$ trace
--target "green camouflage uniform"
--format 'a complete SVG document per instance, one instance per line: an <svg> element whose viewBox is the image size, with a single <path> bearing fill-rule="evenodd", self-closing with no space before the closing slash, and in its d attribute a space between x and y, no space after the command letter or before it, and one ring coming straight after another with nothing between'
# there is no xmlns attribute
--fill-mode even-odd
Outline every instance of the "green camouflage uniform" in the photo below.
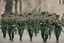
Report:
<svg viewBox="0 0 64 43"><path fill-rule="evenodd" d="M20 37L20 41L22 41L22 38L25 27L25 19L23 17L21 20L20 18L17 22L18 28L18 33Z"/></svg>
<svg viewBox="0 0 64 43"><path fill-rule="evenodd" d="M15 19L13 17L9 17L7 21L8 21L8 32L10 40L9 38L9 40L13 41L15 29L15 26L12 25L15 25Z"/></svg>
<svg viewBox="0 0 64 43"><path fill-rule="evenodd" d="M62 23L61 22L60 20L55 20L54 23L54 31L57 42L58 42L59 36L60 38L61 30L62 30L61 26L57 26Z"/></svg>
<svg viewBox="0 0 64 43"><path fill-rule="evenodd" d="M53 24L52 26L53 20L50 18L52 17L48 18L48 22L47 25L48 23L49 33L49 37L51 40L51 34L53 30Z"/></svg>
<svg viewBox="0 0 64 43"><path fill-rule="evenodd" d="M48 22L47 18L42 18L40 19L41 31L41 35L45 43L47 41L48 37L49 29L48 31L47 22ZM46 23L46 24L45 25L45 23Z"/></svg>
<svg viewBox="0 0 64 43"><path fill-rule="evenodd" d="M15 18L15 34L17 34L17 30L18 26L17 25L18 18Z"/></svg>
<svg viewBox="0 0 64 43"><path fill-rule="evenodd" d="M26 20L27 26L27 30L29 34L30 38L30 41L32 41L33 34L34 30L33 25L34 19L32 18L27 18Z"/></svg>
<svg viewBox="0 0 64 43"><path fill-rule="evenodd" d="M64 15L61 19L62 23L63 28L64 26Z"/></svg>
<svg viewBox="0 0 64 43"><path fill-rule="evenodd" d="M1 19L1 23L2 29L3 37L6 38L6 34L7 26L7 20L4 18Z"/></svg>
<svg viewBox="0 0 64 43"><path fill-rule="evenodd" d="M37 36L37 32L38 33L40 28L39 19L37 16L35 19L34 17L34 26L33 24L35 31L35 36Z"/></svg>

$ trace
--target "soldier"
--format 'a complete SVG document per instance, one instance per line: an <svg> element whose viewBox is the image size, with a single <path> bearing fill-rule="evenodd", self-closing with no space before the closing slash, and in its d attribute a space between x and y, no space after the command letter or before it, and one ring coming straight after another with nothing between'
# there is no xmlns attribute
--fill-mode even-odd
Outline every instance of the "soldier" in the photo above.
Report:
<svg viewBox="0 0 64 43"><path fill-rule="evenodd" d="M15 34L17 34L17 22L19 18L19 17L16 13L14 17L15 17Z"/></svg>
<svg viewBox="0 0 64 43"><path fill-rule="evenodd" d="M37 15L34 15L34 26L33 24L35 31L35 36L37 36L37 33L38 35L40 25L39 24L39 18L35 16Z"/></svg>
<svg viewBox="0 0 64 43"><path fill-rule="evenodd" d="M31 17L31 13L28 13L28 17L26 21L27 25L27 29L30 39L31 42L32 40L34 30L33 25L33 20L35 20Z"/></svg>
<svg viewBox="0 0 64 43"><path fill-rule="evenodd" d="M17 21L18 29L18 33L20 37L20 41L22 41L22 38L25 27L25 23L24 16L20 14L19 16L19 20Z"/></svg>
<svg viewBox="0 0 64 43"><path fill-rule="evenodd" d="M40 14L42 14L42 18L40 19L41 31L41 35L43 39L44 42L46 42L48 38L48 33L47 22L48 22L46 17L45 14L47 13L43 12Z"/></svg>
<svg viewBox="0 0 64 43"><path fill-rule="evenodd" d="M7 20L8 22L8 30L9 40L11 40L13 42L15 29L15 20L13 14L14 13L10 13L10 15L9 15Z"/></svg>
<svg viewBox="0 0 64 43"><path fill-rule="evenodd" d="M62 23L63 28L64 26L64 13L61 19Z"/></svg>
<svg viewBox="0 0 64 43"><path fill-rule="evenodd" d="M55 27L54 30L55 35L57 43L59 40L59 38L62 30L64 32L62 29L61 25L61 21L59 19L59 15L56 15L56 19L53 24L54 24Z"/></svg>
<svg viewBox="0 0 64 43"><path fill-rule="evenodd" d="M48 21L47 25L48 23L49 33L49 37L51 40L51 34L53 29L52 24L51 14L50 13L47 17Z"/></svg>
<svg viewBox="0 0 64 43"><path fill-rule="evenodd" d="M2 29L3 37L6 38L6 34L7 26L6 14L1 15L2 19L1 20L1 25Z"/></svg>

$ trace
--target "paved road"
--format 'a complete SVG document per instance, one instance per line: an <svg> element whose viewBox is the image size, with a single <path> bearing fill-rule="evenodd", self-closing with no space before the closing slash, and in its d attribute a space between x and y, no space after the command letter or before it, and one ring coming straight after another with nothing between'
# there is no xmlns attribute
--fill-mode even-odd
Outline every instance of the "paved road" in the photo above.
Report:
<svg viewBox="0 0 64 43"><path fill-rule="evenodd" d="M8 38L9 40L8 34L5 40L2 36L1 29L0 31L0 43L43 43L43 41L41 37L40 32L37 37L33 36L33 41L31 42L29 41L29 37L27 31L25 31L23 36L23 40L24 41L20 42L18 34L15 34L14 41L14 42L9 41ZM55 36L53 32L52 35L52 39L48 39L47 43L56 43ZM59 43L64 43L64 33L62 33L60 37L60 39Z"/></svg>

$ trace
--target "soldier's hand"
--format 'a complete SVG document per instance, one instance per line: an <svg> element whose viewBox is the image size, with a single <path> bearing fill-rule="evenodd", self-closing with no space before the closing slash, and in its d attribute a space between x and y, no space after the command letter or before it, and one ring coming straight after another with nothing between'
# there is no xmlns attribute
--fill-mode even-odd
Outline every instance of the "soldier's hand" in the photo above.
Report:
<svg viewBox="0 0 64 43"><path fill-rule="evenodd" d="M2 28L1 24L0 27L1 28Z"/></svg>
<svg viewBox="0 0 64 43"><path fill-rule="evenodd" d="M15 25L11 25L14 27L15 27Z"/></svg>
<svg viewBox="0 0 64 43"><path fill-rule="evenodd" d="M44 24L46 24L45 22Z"/></svg>
<svg viewBox="0 0 64 43"><path fill-rule="evenodd" d="M62 31L63 32L64 34L64 31Z"/></svg>
<svg viewBox="0 0 64 43"><path fill-rule="evenodd" d="M42 24L41 22L40 24Z"/></svg>
<svg viewBox="0 0 64 43"><path fill-rule="evenodd" d="M62 29L61 29L63 33L64 33L64 30Z"/></svg>
<svg viewBox="0 0 64 43"><path fill-rule="evenodd" d="M46 25L47 25L45 22L43 23Z"/></svg>

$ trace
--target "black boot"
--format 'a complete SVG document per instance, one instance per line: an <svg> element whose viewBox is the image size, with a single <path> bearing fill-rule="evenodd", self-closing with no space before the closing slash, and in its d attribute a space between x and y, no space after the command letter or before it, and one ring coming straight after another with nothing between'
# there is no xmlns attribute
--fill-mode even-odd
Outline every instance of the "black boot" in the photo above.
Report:
<svg viewBox="0 0 64 43"><path fill-rule="evenodd" d="M4 37L5 40L6 38L6 36L2 36Z"/></svg>
<svg viewBox="0 0 64 43"><path fill-rule="evenodd" d="M11 40L11 37L8 39Z"/></svg>
<svg viewBox="0 0 64 43"><path fill-rule="evenodd" d="M37 30L35 28L35 36L37 36Z"/></svg>
<svg viewBox="0 0 64 43"><path fill-rule="evenodd" d="M14 33L12 33L11 43L12 42L13 42L14 37Z"/></svg>
<svg viewBox="0 0 64 43"><path fill-rule="evenodd" d="M20 41L22 41L22 38L20 38Z"/></svg>
<svg viewBox="0 0 64 43"><path fill-rule="evenodd" d="M13 39L11 39L11 42L13 42Z"/></svg>
<svg viewBox="0 0 64 43"><path fill-rule="evenodd" d="M45 42L45 40L42 41Z"/></svg>
<svg viewBox="0 0 64 43"><path fill-rule="evenodd" d="M13 42L13 36L11 39L11 42Z"/></svg>
<svg viewBox="0 0 64 43"><path fill-rule="evenodd" d="M49 35L49 39L51 39L51 35Z"/></svg>
<svg viewBox="0 0 64 43"><path fill-rule="evenodd" d="M30 41L32 41L32 38L30 38Z"/></svg>
<svg viewBox="0 0 64 43"><path fill-rule="evenodd" d="M58 43L58 38L56 40Z"/></svg>
<svg viewBox="0 0 64 43"><path fill-rule="evenodd" d="M37 33L35 33L35 36L37 36Z"/></svg>
<svg viewBox="0 0 64 43"><path fill-rule="evenodd" d="M49 30L49 39L51 39L51 32Z"/></svg>
<svg viewBox="0 0 64 43"><path fill-rule="evenodd" d="M43 41L46 43L46 39Z"/></svg>

